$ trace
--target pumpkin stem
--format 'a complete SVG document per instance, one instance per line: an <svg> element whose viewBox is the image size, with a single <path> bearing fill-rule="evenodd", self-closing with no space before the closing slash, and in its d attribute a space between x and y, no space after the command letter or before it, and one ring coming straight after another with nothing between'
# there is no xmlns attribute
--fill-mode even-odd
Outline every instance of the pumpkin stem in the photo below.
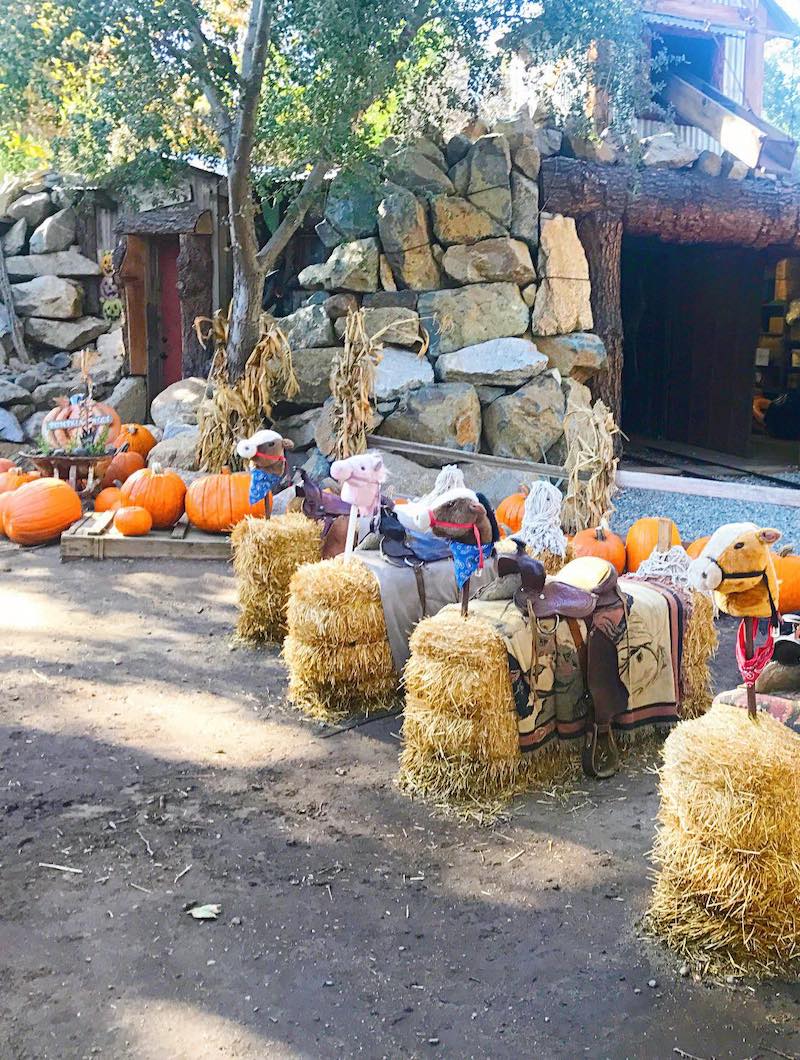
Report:
<svg viewBox="0 0 800 1060"><path fill-rule="evenodd" d="M230 475L231 471L229 467L227 466L223 466L220 470L219 474L224 475Z"/></svg>
<svg viewBox="0 0 800 1060"><path fill-rule="evenodd" d="M159 462L155 462L150 466L150 470L156 475L162 474L164 470L163 466Z"/></svg>

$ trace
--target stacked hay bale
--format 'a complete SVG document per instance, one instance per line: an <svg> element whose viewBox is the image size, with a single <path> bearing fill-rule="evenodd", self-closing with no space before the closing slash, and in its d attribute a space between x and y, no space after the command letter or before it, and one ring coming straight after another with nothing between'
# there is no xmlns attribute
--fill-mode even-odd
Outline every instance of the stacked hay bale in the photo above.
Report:
<svg viewBox="0 0 800 1060"><path fill-rule="evenodd" d="M321 525L298 513L290 513L267 520L248 516L235 527L231 535L234 569L237 579L238 603L240 614L237 625L237 635L248 642L281 642L286 634L286 612L291 578L300 565L318 561L321 556Z"/></svg>
<svg viewBox="0 0 800 1060"><path fill-rule="evenodd" d="M377 579L357 558L338 558L300 566L292 576L287 610L288 632L282 653L289 669L289 699L304 712L320 720L331 722L353 714L370 713L390 706L397 694L398 676L394 670Z"/></svg>
<svg viewBox="0 0 800 1060"><path fill-rule="evenodd" d="M658 830L653 855L659 869L648 916L650 929L697 966L711 972L781 975L800 972L800 820L796 809L800 803L800 738L765 713L752 721L741 708L716 703L704 717L681 723L665 743Z"/></svg>

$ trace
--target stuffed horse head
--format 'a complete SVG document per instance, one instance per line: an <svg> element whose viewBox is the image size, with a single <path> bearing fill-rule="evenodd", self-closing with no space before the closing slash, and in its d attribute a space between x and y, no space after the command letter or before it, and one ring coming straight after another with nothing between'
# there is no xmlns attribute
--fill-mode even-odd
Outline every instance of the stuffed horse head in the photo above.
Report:
<svg viewBox="0 0 800 1060"><path fill-rule="evenodd" d="M386 481L387 473L380 453L365 453L336 461L331 465L330 474L333 479L341 484L341 500L357 507L360 515L369 516L376 514L380 504L380 487Z"/></svg>
<svg viewBox="0 0 800 1060"><path fill-rule="evenodd" d="M283 475L285 468L285 452L294 448L294 443L273 430L264 429L256 432L249 438L240 440L237 444L236 449L237 455L244 459L249 459L255 468Z"/></svg>
<svg viewBox="0 0 800 1060"><path fill-rule="evenodd" d="M463 543L476 544L479 535L481 544L488 544L496 540L499 536L491 507L483 497L464 487L456 487L437 497L430 508L419 504L407 504L396 509L395 514L405 527L422 533L431 532L436 536Z"/></svg>
<svg viewBox="0 0 800 1060"><path fill-rule="evenodd" d="M770 528L760 528L752 523L730 523L722 526L712 535L700 554L688 567L690 582L698 589L713 590L717 604L722 611L736 617L775 618L780 587L770 547L781 538L780 531Z"/></svg>

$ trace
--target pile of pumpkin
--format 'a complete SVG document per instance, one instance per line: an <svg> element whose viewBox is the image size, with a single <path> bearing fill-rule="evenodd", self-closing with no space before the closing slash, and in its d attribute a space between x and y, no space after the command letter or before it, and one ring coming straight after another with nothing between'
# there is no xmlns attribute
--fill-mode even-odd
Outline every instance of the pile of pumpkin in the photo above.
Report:
<svg viewBox="0 0 800 1060"><path fill-rule="evenodd" d="M605 526L578 532L569 539L572 557L596 556L610 561L619 573L636 571L642 562L652 554L659 542L659 527L662 522L668 522L671 546L683 544L678 528L672 521L647 516L633 523L624 539ZM780 587L779 610L785 614L800 610L800 555L777 552L774 557ZM521 529L526 493L521 491L506 498L496 508L497 521L510 533L516 533ZM705 536L684 545L689 555L694 559L699 555L709 538Z"/></svg>

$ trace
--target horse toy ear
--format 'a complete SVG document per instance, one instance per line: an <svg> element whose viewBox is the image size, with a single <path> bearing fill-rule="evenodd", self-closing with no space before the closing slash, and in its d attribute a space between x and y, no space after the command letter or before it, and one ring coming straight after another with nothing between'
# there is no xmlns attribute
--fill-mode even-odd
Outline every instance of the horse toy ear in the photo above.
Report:
<svg viewBox="0 0 800 1060"><path fill-rule="evenodd" d="M762 542L768 545L774 544L783 537L779 530L772 528L761 528L758 532L758 539Z"/></svg>
<svg viewBox="0 0 800 1060"><path fill-rule="evenodd" d="M290 439L283 437L282 440L284 450L294 450L295 446L294 442Z"/></svg>

